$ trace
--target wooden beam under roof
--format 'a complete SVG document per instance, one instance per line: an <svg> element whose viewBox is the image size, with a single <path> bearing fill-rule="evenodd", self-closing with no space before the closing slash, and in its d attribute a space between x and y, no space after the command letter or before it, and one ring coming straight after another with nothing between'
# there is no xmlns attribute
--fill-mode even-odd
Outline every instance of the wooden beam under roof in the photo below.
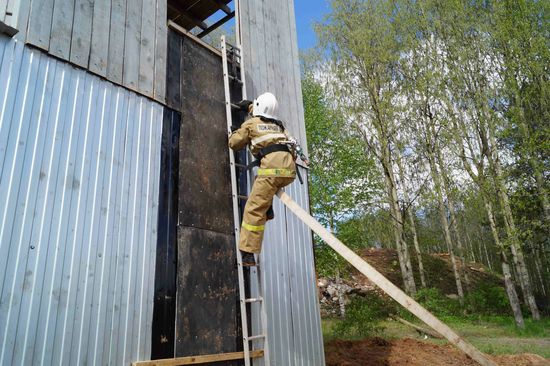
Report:
<svg viewBox="0 0 550 366"><path fill-rule="evenodd" d="M200 19L197 19L195 15L190 12L189 13L189 8L184 7L180 2L174 1L170 1L169 3L168 1L168 6L182 17L195 26L199 26L202 30L207 30L208 26L205 22Z"/></svg>
<svg viewBox="0 0 550 366"><path fill-rule="evenodd" d="M168 0L168 5L170 10L168 15L168 19L175 21L186 30L190 30L198 26L203 31L211 27L206 24L206 20L211 16L220 10L224 12L226 16L230 15L233 11L229 6L232 0ZM215 22L219 27L219 22Z"/></svg>
<svg viewBox="0 0 550 366"><path fill-rule="evenodd" d="M220 10L224 11L227 15L230 15L232 12L232 10L224 3L220 0L209 0L214 3L218 6Z"/></svg>
<svg viewBox="0 0 550 366"><path fill-rule="evenodd" d="M233 11L209 27L208 28L197 35L198 38L202 38L231 19L235 16L235 12Z"/></svg>

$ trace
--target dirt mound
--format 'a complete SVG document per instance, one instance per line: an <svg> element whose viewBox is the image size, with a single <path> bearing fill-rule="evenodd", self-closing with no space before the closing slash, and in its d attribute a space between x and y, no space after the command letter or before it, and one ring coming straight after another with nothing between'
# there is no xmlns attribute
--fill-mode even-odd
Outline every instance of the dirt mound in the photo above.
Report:
<svg viewBox="0 0 550 366"><path fill-rule="evenodd" d="M335 340L325 344L326 366L440 366L444 365L455 366L476 366L479 365L453 346L441 346L410 339L393 340L389 341L379 338L370 338L359 341L349 341ZM550 366L550 361L536 355L528 354L516 355L490 356L499 366Z"/></svg>
<svg viewBox="0 0 550 366"><path fill-rule="evenodd" d="M439 289L444 294L456 294L456 285L450 259L448 254L423 254L422 258L427 278L428 287L434 287ZM359 254L387 278L395 284L402 287L403 282L396 250L389 249L372 248L363 249ZM479 284L498 286L503 286L503 281L500 277L489 271L481 264L470 262L466 262L464 268L474 288ZM415 281L419 287L420 281L416 256L412 255L411 257ZM463 263L456 257L457 265L462 269ZM354 273L358 276L358 271Z"/></svg>

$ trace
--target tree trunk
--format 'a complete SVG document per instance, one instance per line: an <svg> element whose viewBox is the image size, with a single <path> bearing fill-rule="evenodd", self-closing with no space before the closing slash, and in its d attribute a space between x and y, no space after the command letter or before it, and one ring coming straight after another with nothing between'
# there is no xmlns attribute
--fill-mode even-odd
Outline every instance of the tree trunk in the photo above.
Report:
<svg viewBox="0 0 550 366"><path fill-rule="evenodd" d="M522 291L524 299L528 306L534 320L540 320L540 313L536 304L532 289L531 282L518 236L514 218L511 209L507 192L503 180L503 175L502 170L497 152L495 151L496 143L493 130L488 132L489 137L490 150L487 155L490 166L491 164L496 189L500 202L505 225L506 232L511 244L510 246Z"/></svg>
<svg viewBox="0 0 550 366"><path fill-rule="evenodd" d="M424 289L428 286L425 278L425 272L423 264L422 255L419 245L418 239L414 217L412 209L414 207L411 205L408 215L410 225L413 236L413 241L416 254L418 263L421 285Z"/></svg>
<svg viewBox="0 0 550 366"><path fill-rule="evenodd" d="M513 313L516 325L521 328L525 328L524 320L522 315L521 308L517 294L511 277L510 268L508 264L504 255L503 254L502 268L505 284L506 291L508 296Z"/></svg>
<svg viewBox="0 0 550 366"><path fill-rule="evenodd" d="M494 241L501 254L502 265L502 269L505 280L505 286L508 297L513 313L516 324L520 329L525 327L520 305L516 290L512 280L510 269L504 247L499 237L494 218L493 208L487 197L482 193L484 204L489 221Z"/></svg>
<svg viewBox="0 0 550 366"><path fill-rule="evenodd" d="M340 312L340 316L341 318L345 318L346 310L345 304L345 300L342 288L342 283L339 269L337 269L336 274L336 280L337 294L339 305Z"/></svg>
<svg viewBox="0 0 550 366"><path fill-rule="evenodd" d="M445 166L439 146L438 147L436 143L436 149L440 173L441 173L444 191L447 198L448 205L448 209L450 214L451 224L451 228L454 234L456 241L458 251L458 255L460 259L461 263L459 270L459 274L464 278L467 289L472 288L467 274L466 267L466 263L462 241L461 235L458 229L458 224L457 219L455 213L455 207L453 197L452 189L449 178L445 170Z"/></svg>
<svg viewBox="0 0 550 366"><path fill-rule="evenodd" d="M435 164L433 151L431 151L431 147L428 146L428 158L432 179L434 183L435 192L438 204L440 220L444 233L444 237L450 257L456 284L458 296L461 303L463 303L464 295L462 284L454 252L453 244L449 228L449 224L447 219L441 186L442 186L439 172L438 172Z"/></svg>
<svg viewBox="0 0 550 366"><path fill-rule="evenodd" d="M533 259L537 273L539 281L541 291L544 296L546 296L546 288L544 279L542 274L540 260L538 255L535 255Z"/></svg>
<svg viewBox="0 0 550 366"><path fill-rule="evenodd" d="M388 140L381 136L380 144L381 148L380 154L382 167L384 171L384 179L386 186L390 207L390 211L392 215L392 221L394 232L395 243L405 288L406 292L412 295L416 294L416 289L410 257L406 243L403 238L403 220L399 204L396 186L396 182L391 161L391 153L389 147Z"/></svg>
<svg viewBox="0 0 550 366"><path fill-rule="evenodd" d="M467 250L471 257L470 258L473 263L477 262L476 256L475 255L475 251L473 247L473 244L470 237L469 233L466 230L466 236L467 242L466 240Z"/></svg>
<svg viewBox="0 0 550 366"><path fill-rule="evenodd" d="M542 204L546 222L547 227L550 226L550 201L546 190L544 186L545 184L544 178L541 172L539 165L532 159L530 159L530 164L533 170L535 178L536 184L540 199Z"/></svg>
<svg viewBox="0 0 550 366"><path fill-rule="evenodd" d="M427 287L421 251L419 245L415 222L414 219L414 212L413 208L414 206L410 199L408 192L408 188L405 182L405 176L401 160L399 153L396 153L396 162L398 166L399 171L401 180L403 185L404 196L405 202L409 205L409 209L405 213L408 217L410 227L413 238L414 247L417 258L419 270L421 285L424 289Z"/></svg>

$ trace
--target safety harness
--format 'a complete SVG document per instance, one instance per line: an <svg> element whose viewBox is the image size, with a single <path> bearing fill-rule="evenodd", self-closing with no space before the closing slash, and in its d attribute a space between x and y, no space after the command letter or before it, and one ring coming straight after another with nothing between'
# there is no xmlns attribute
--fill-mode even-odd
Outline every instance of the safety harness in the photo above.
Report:
<svg viewBox="0 0 550 366"><path fill-rule="evenodd" d="M269 154L276 152L287 152L291 153L291 152L289 148L286 144L273 144L266 147L260 149L260 151L256 154L253 156L257 159L247 165L247 169L251 169L257 166L260 166L261 162L262 159Z"/></svg>

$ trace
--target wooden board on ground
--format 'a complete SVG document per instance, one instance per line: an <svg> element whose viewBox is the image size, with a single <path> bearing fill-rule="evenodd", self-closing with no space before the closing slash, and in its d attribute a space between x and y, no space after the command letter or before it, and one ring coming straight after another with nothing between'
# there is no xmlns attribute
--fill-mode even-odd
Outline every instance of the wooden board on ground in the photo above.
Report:
<svg viewBox="0 0 550 366"><path fill-rule="evenodd" d="M231 352L233 353L215 354L211 355L193 356L184 357L169 359L136 362L131 365L135 366L175 366L186 365L201 364L215 362L235 360L239 360L244 358L244 352ZM251 358L256 358L263 357L263 350L255 350L250 352Z"/></svg>

